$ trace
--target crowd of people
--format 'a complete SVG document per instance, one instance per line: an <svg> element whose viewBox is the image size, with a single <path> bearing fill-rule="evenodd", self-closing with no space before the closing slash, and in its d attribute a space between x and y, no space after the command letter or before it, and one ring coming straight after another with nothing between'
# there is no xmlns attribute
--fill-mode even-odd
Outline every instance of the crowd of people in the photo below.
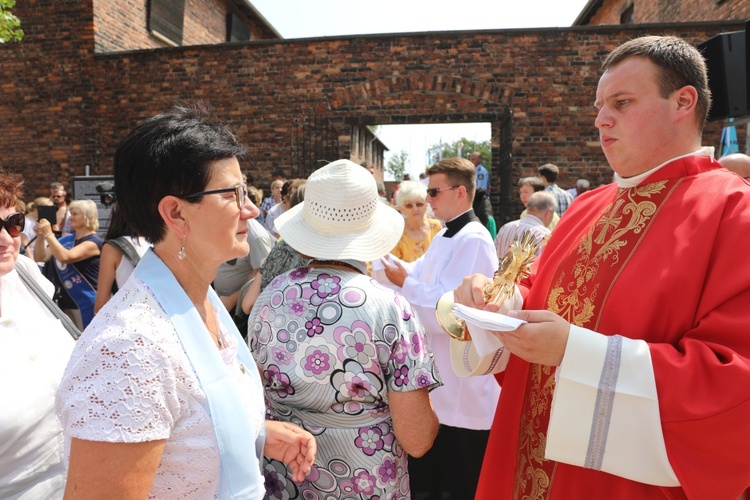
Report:
<svg viewBox="0 0 750 500"><path fill-rule="evenodd" d="M596 93L596 127L615 180L598 188L581 178L567 191L558 186L560 167L549 162L518 182L522 216L498 228L492 215L490 175L478 151L466 158L444 158L428 168L423 181L403 180L389 203L370 169L342 158L318 169L306 179L273 178L269 198L249 185L239 166L248 152L226 125L201 104L181 105L140 122L119 144L114 159L115 201L106 237L100 237L96 204L88 200L69 200L63 184L53 183L49 195L23 205L23 178L0 170L0 390L8 409L0 414L0 498L318 498L401 499L738 498L750 485L748 447L750 348L743 335L750 310L750 273L742 271L743 253L750 245L750 157L739 153L714 160L714 151L700 142L711 99L703 56L685 41L671 37L641 37L622 44L606 57ZM531 235L537 258L503 303L492 301L485 293L510 248ZM449 336L434 314L438 300L449 293L463 306L485 310L482 328L470 323L467 339ZM506 315L523 323L514 329L499 328Z"/></svg>

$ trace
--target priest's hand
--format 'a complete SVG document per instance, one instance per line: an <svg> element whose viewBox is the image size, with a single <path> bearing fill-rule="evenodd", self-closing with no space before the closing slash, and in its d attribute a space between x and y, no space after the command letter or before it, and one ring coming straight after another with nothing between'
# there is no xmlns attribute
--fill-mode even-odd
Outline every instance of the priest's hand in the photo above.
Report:
<svg viewBox="0 0 750 500"><path fill-rule="evenodd" d="M570 324L559 316L551 312L539 310L533 311L509 311L509 316L524 320L528 322L515 330L507 332L493 332L513 354L529 362L549 366L559 366L564 355L570 328Z"/></svg>
<svg viewBox="0 0 750 500"><path fill-rule="evenodd" d="M313 435L296 425L290 423L267 420L266 425L266 437L264 449L264 456L283 462L290 467L292 474L292 479L297 482L303 482L310 471L317 452L316 440Z"/></svg>
<svg viewBox="0 0 750 500"><path fill-rule="evenodd" d="M454 292L454 301L459 304L478 309L484 309L495 312L500 308L502 302L498 304L486 302L484 296L484 290L486 286L493 284L493 279L481 274L474 274L464 278L461 284Z"/></svg>

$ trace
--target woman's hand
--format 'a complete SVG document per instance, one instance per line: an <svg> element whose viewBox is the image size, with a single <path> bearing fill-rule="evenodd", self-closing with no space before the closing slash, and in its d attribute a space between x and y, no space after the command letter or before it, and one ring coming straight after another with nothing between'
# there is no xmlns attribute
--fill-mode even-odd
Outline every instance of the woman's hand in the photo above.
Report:
<svg viewBox="0 0 750 500"><path fill-rule="evenodd" d="M37 234L38 238L43 240L47 236L54 233L53 232L52 228L48 220L44 219L40 219L34 229L35 233Z"/></svg>
<svg viewBox="0 0 750 500"><path fill-rule="evenodd" d="M264 449L264 455L268 457L282 462L289 466L292 472L292 479L296 482L303 482L310 471L317 452L317 445L313 435L296 425L290 423L267 420L266 425L266 439Z"/></svg>

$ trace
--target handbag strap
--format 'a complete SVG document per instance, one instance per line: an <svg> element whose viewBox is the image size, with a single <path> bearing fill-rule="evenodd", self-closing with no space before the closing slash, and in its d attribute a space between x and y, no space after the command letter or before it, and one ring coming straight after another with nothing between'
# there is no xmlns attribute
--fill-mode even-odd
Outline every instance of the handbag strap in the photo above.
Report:
<svg viewBox="0 0 750 500"><path fill-rule="evenodd" d="M16 263L15 268L24 283L44 304L61 322L63 326L73 338L75 341L80 337L80 332L75 325L70 319L52 300L41 288L22 266Z"/></svg>
<svg viewBox="0 0 750 500"><path fill-rule="evenodd" d="M111 239L104 242L111 244L121 252L135 268L140 260L140 255L136 251L132 243L125 238L126 237L120 237Z"/></svg>

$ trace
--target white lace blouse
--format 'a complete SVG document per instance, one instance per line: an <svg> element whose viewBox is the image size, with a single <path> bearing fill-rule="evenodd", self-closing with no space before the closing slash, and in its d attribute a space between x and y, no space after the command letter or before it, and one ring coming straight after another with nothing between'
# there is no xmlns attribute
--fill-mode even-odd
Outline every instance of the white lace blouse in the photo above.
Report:
<svg viewBox="0 0 750 500"><path fill-rule="evenodd" d="M132 443L166 439L166 445L150 493L150 497L169 498L215 498L218 493L220 466L218 446L205 395L169 319L149 289L137 276L133 276L95 317L77 344L60 385L56 401L56 409L63 426L66 439L66 456L69 456L69 445L71 437L93 441ZM226 346L220 353L244 388L242 404L250 416L257 437L264 423L264 407L262 389L241 368L237 358L237 341L235 335L228 335L222 324L221 333Z"/></svg>

